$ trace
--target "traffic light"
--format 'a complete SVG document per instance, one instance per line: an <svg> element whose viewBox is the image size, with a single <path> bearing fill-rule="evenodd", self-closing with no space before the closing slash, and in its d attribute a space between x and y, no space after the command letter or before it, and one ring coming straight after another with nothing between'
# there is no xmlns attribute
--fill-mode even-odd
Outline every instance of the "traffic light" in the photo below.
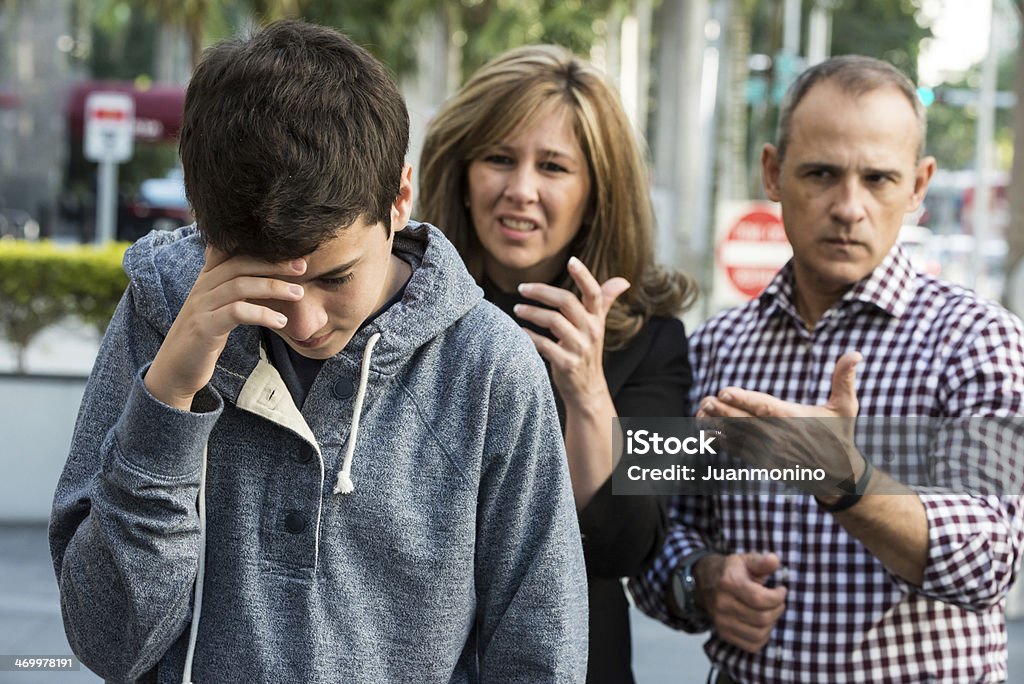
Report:
<svg viewBox="0 0 1024 684"><path fill-rule="evenodd" d="M926 87L917 87L917 97L926 108L931 106L936 101L936 95L934 89Z"/></svg>

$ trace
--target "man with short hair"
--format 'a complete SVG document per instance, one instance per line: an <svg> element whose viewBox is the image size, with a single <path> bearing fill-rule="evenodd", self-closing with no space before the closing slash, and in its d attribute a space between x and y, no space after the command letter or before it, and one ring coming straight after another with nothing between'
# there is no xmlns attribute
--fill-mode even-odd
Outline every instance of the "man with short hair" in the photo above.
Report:
<svg viewBox="0 0 1024 684"><path fill-rule="evenodd" d="M776 144L763 147L762 166L767 197L779 202L793 257L757 299L717 315L694 333L690 344L695 376L691 409L700 418L716 420L755 416L921 416L939 418L1020 416L1024 411L1024 336L1020 319L966 290L917 272L896 242L904 214L919 207L935 168L934 158L923 156L925 117L912 83L892 66L872 58L837 57L806 70L789 90L782 110ZM706 649L723 682L999 682L1007 678L1007 652L1003 602L1020 562L1024 540L1024 512L1020 496L975 496L944 481L934 490L905 486L853 450L840 454L856 485L847 492L804 497L680 496L673 501L669 534L660 558L630 586L641 608L669 625L690 631L713 630ZM1020 491L1020 477L1012 474L1004 492ZM800 445L812 454L815 443Z"/></svg>
<svg viewBox="0 0 1024 684"><path fill-rule="evenodd" d="M383 66L335 30L283 20L246 39L226 41L208 50L188 86L180 147L186 185L198 225L146 237L124 256L131 283L110 325L88 383L66 466L56 492L49 537L68 640L83 663L108 680L176 682L583 682L587 651L586 575L561 434L547 374L530 341L505 314L485 301L456 251L436 227L409 221L412 193L406 105Z"/></svg>

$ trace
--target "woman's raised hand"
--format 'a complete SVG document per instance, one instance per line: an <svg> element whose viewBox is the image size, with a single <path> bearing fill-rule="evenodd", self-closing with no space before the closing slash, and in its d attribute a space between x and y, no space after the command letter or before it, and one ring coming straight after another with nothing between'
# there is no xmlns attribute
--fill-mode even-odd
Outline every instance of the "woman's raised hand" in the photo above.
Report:
<svg viewBox="0 0 1024 684"><path fill-rule="evenodd" d="M630 283L622 277L613 277L600 285L585 265L575 256L568 261L569 273L580 290L581 298L564 289L541 283L525 283L519 286L519 294L552 308L520 304L515 307L515 314L524 320L551 331L555 340L527 330L539 353L551 366L553 381L566 405L584 408L589 401L609 395L603 368L603 354L606 316L616 299L630 287Z"/></svg>

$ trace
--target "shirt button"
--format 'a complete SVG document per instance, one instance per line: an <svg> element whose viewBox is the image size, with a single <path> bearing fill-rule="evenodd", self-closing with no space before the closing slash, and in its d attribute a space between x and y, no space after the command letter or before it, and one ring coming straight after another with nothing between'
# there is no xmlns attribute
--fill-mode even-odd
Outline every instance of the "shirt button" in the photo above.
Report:
<svg viewBox="0 0 1024 684"><path fill-rule="evenodd" d="M306 524L305 516L303 516L299 511L289 511L285 517L285 525L288 531L292 533L299 533L305 530Z"/></svg>
<svg viewBox="0 0 1024 684"><path fill-rule="evenodd" d="M308 463L313 459L314 451L312 448L304 448L297 452L293 455L293 459L300 464L304 464Z"/></svg>
<svg viewBox="0 0 1024 684"><path fill-rule="evenodd" d="M354 392L354 386L352 381L347 378L342 378L336 381L332 389L332 393L337 399L342 400L351 397Z"/></svg>

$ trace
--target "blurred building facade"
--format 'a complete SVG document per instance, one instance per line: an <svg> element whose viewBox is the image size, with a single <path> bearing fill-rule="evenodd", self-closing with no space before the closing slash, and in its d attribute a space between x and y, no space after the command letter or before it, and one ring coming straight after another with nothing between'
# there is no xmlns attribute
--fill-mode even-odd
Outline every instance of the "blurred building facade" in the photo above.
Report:
<svg viewBox="0 0 1024 684"><path fill-rule="evenodd" d="M34 0L30 2L0 2L0 208L22 210L36 217L45 228L53 217L66 157L64 100L72 75L68 55L74 42L70 8L71 0Z"/></svg>

